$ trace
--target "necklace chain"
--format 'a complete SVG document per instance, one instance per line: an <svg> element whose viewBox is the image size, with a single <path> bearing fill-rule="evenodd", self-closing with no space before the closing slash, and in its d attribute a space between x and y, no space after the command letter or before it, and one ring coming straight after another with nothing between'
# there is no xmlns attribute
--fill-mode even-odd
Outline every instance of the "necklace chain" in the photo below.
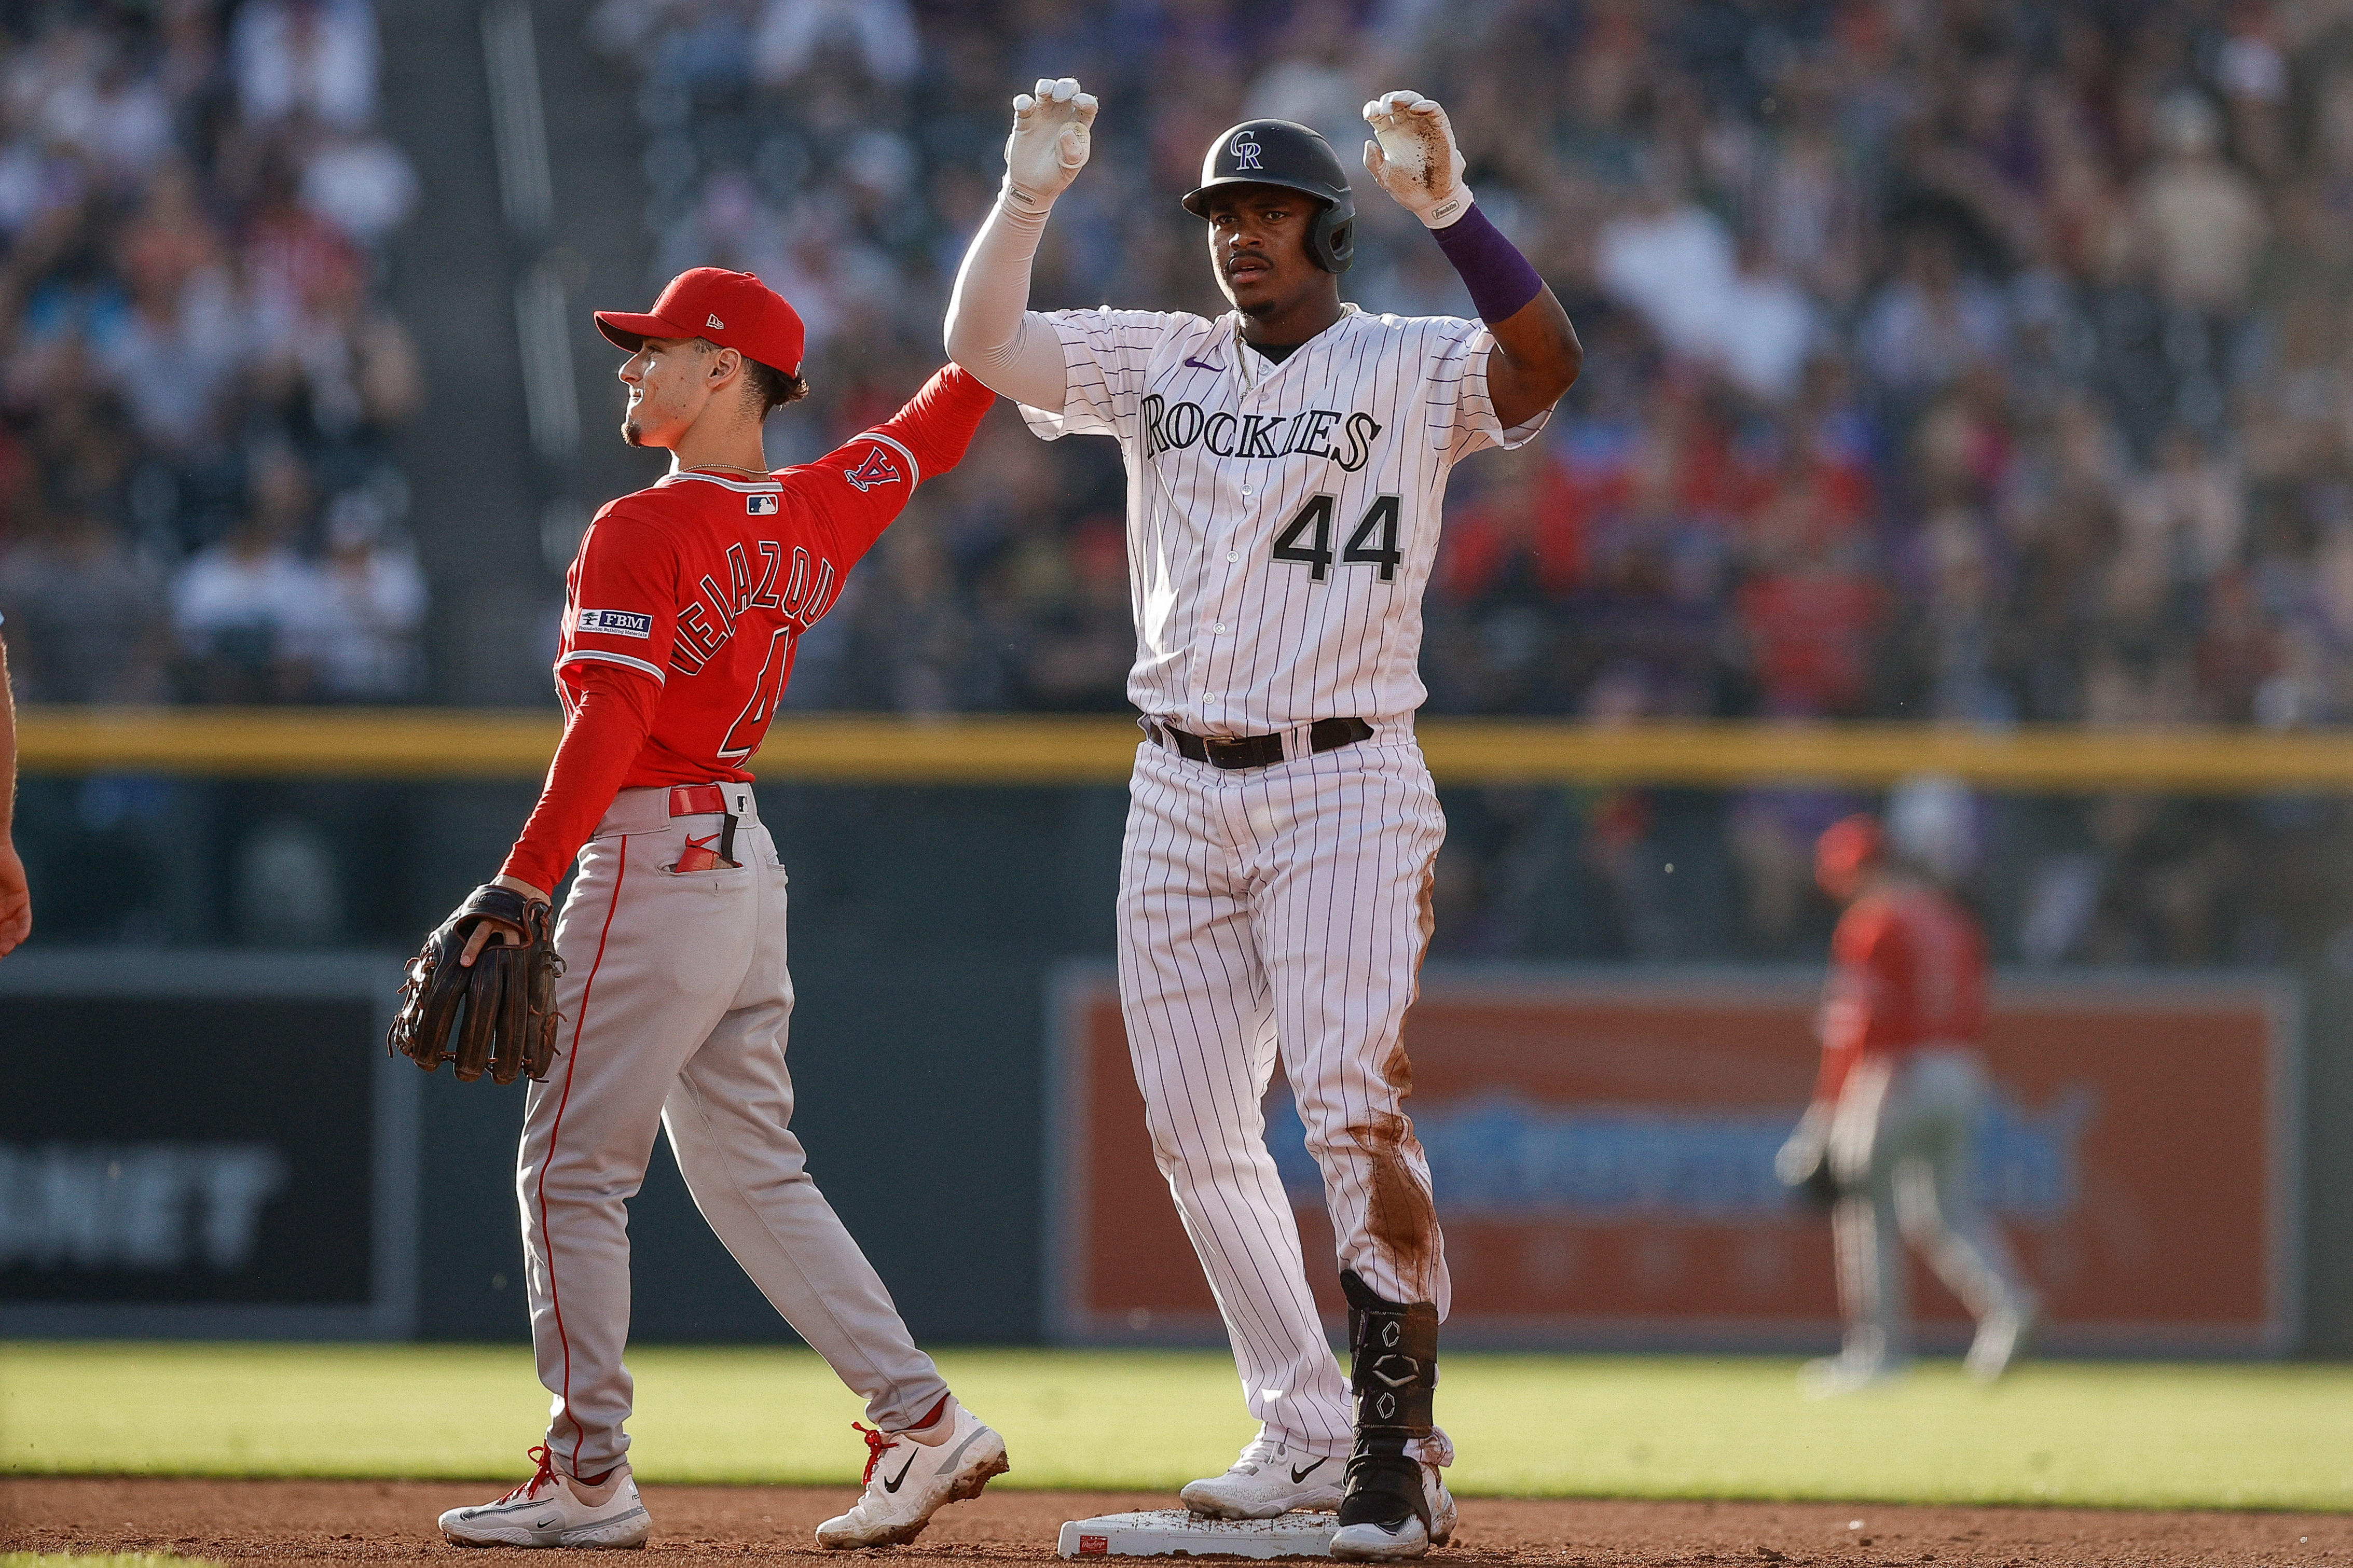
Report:
<svg viewBox="0 0 2353 1568"><path fill-rule="evenodd" d="M720 470L752 476L759 479L768 479L774 476L767 470L732 465L707 463L686 466L687 471Z"/></svg>

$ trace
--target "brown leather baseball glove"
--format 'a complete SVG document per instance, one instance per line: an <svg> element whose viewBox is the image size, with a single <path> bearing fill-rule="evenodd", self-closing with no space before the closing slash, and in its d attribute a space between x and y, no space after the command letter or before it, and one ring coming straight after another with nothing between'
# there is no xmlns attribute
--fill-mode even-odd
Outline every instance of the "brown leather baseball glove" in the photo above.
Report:
<svg viewBox="0 0 2353 1568"><path fill-rule="evenodd" d="M472 1082L487 1069L496 1084L512 1084L519 1074L543 1079L554 1058L558 1021L553 985L565 965L554 946L552 906L491 883L476 889L442 925L428 935L421 951L407 965L400 1009L388 1033L388 1043L430 1072L449 1059L460 1082ZM505 922L525 933L522 943L491 942L482 947L471 966L461 966L459 959L477 925L485 919Z"/></svg>

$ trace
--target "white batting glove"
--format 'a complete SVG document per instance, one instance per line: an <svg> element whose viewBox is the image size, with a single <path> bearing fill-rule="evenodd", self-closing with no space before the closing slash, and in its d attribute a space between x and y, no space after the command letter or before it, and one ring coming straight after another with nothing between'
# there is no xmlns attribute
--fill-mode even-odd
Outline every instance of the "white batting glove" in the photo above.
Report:
<svg viewBox="0 0 2353 1568"><path fill-rule="evenodd" d="M1410 89L1396 89L1384 94L1365 105L1362 115L1375 132L1376 140L1365 144L1365 167L1385 191L1432 229L1445 227L1462 217L1474 197L1463 180L1465 159L1457 146L1446 111L1437 101Z"/></svg>
<svg viewBox="0 0 2353 1568"><path fill-rule="evenodd" d="M1043 214L1090 159L1091 127L1099 108L1096 98L1082 91L1074 78L1039 79L1033 91L1014 98L1014 124L1006 145L1006 199L1017 209Z"/></svg>

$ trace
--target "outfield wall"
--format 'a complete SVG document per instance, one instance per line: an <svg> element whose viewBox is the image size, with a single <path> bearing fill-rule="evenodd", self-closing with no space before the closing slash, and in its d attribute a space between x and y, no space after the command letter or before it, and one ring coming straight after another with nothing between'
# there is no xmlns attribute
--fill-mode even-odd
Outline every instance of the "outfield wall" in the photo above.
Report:
<svg viewBox="0 0 2353 1568"><path fill-rule="evenodd" d="M0 971L0 1054L18 1065L0 1110L0 1334L329 1338L449 1333L488 1272L490 1319L511 1310L512 1234L502 1174L519 1090L425 1075L380 1049L398 968L389 958L186 952L140 961L91 952L36 953ZM1810 970L1429 965L1407 1035L1455 1282L1454 1343L1509 1347L1792 1350L1836 1337L1826 1224L1778 1186L1771 1163L1812 1078ZM2298 1346L2300 1016L2292 983L2220 973L2001 978L1987 1036L1993 1099L1978 1137L1978 1186L2045 1298L2048 1346L2060 1353L2276 1356ZM1015 1314L1033 1299L1052 1340L1104 1344L1214 1343L1219 1324L1145 1144L1110 967L1082 961L1051 976L1044 1077L1024 1150L987 1065L955 1048L907 1049L941 1010L1018 1007L974 974L845 1016L804 1016L799 1077L815 1168L937 1336L1027 1338ZM681 1205L668 1163L636 1211L645 1338L770 1337L774 1322ZM1268 1131L1328 1315L1342 1317L1319 1177L1279 1076ZM862 1120L881 1079L898 1089L897 1137L953 1159L958 1181L918 1181ZM1959 1343L1967 1327L1950 1297L1931 1287L1917 1295L1929 1343ZM1026 1214L1043 1209L1035 1297L1012 1272ZM941 1089L963 1111L926 1126Z"/></svg>
<svg viewBox="0 0 2353 1568"><path fill-rule="evenodd" d="M1050 994L1063 965L1107 961L1124 793L1116 783L857 782L871 754L838 781L764 784L761 807L793 869L797 1126L825 1182L922 1332L937 1342L1035 1342L1055 1328L1047 1242ZM495 864L530 805L534 783L507 716L457 717L501 746L495 767L452 778L464 750L445 733L406 779L385 778L384 752L346 751L332 770L289 753L282 732L236 763L236 726L130 731L145 760L64 728L32 724L16 833L35 869L36 942L0 966L0 996L49 954L78 948L128 973L185 950L398 953ZM1893 761L1752 726L1619 737L1518 727L1517 747L1441 771L1451 846L1439 879L1439 963L1791 963L1800 987L1818 961L1830 911L1806 903L1777 936L1752 921L1754 811L1778 801L1862 804ZM2041 793L1988 795L1989 866L1977 891L2007 964L2017 966L2041 869L2074 861L2126 864L2100 835L2138 821L2159 854L2129 886L2125 916L2157 921L2191 868L2221 867L2203 912L2221 960L2288 977L2304 1015L2301 1348L2317 1354L2353 1354L2353 814L2327 781L2342 742L2316 738L2295 756L2273 755L2309 793L2248 795L2249 779L2203 778L2200 794L2117 794L2120 779L2161 784L2147 738L2052 738ZM419 1334L462 1341L522 1335L511 1156L520 1094L402 1070L417 1084ZM642 1262L638 1332L649 1340L773 1338L774 1320L695 1215L659 1152L631 1227ZM1706 766L1711 744L1784 770L1810 755L1849 779L1847 793L1625 786L1609 779ZM245 1085L283 1060L284 1040L228 1037L201 1047L204 1091L250 1103ZM956 729L866 725L901 757L960 753ZM126 1059L86 1067L129 1107L166 1092L154 1074ZM2164 765L2222 766L2234 737L2217 733ZM368 716L298 716L313 736ZM1097 721L1071 731L1105 748L1113 727ZM49 1039L31 1048L75 1059L76 1042ZM1521 783L1492 771L1517 754ZM763 773L792 774L782 752Z"/></svg>

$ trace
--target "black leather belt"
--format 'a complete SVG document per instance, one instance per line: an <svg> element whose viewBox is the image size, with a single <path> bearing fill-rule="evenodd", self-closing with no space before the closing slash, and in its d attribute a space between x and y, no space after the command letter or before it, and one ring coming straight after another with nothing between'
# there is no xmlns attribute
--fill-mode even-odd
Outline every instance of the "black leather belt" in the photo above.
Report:
<svg viewBox="0 0 2353 1568"><path fill-rule="evenodd" d="M1269 766L1286 761L1281 733L1235 737L1199 736L1148 718L1140 721L1150 739L1188 759L1228 770ZM1318 720L1308 727L1309 748L1314 754L1329 752L1371 738L1376 731L1358 716Z"/></svg>

